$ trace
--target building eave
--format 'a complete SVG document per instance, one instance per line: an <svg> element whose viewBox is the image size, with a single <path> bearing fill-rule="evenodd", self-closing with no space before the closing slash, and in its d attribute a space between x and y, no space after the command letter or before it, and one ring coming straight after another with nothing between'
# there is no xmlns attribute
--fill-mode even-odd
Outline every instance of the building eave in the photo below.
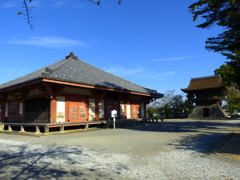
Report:
<svg viewBox="0 0 240 180"><path fill-rule="evenodd" d="M37 79L26 82L19 84L18 84L1 89L0 88L0 93L2 93L19 89L26 88L26 87L35 85L39 83L45 82L48 83L52 83L64 85L76 87L86 88L89 89L93 89L109 91L123 93L127 93L135 95L150 97L157 98L162 98L163 96L164 95L159 93L157 94L149 94L138 92L131 91L127 90L122 90L105 87L91 85L75 83L62 81L55 80L49 79L48 79L41 78Z"/></svg>
<svg viewBox="0 0 240 180"><path fill-rule="evenodd" d="M225 88L225 85L220 85L222 86L213 87L205 88L191 89L186 88L182 89L181 90L186 93L197 92L195 91L209 90L216 89Z"/></svg>
<svg viewBox="0 0 240 180"><path fill-rule="evenodd" d="M97 86L82 84L67 82L60 81L48 79L44 79L41 81L45 82L54 83L65 85L71 86L84 88L91 89L103 90L122 93L127 93L137 95L151 97L158 98L162 98L163 96L163 94L155 95L142 93L140 92L135 92L127 90L122 90L110 88L105 87Z"/></svg>

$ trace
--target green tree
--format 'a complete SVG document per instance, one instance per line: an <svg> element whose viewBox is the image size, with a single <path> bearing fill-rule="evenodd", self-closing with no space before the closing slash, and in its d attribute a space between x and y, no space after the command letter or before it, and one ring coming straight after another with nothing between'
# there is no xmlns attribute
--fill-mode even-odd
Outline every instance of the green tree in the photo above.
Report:
<svg viewBox="0 0 240 180"><path fill-rule="evenodd" d="M225 65L220 66L220 68L215 70L215 74L220 74L223 79L223 83L227 86L226 87L225 95L223 99L224 100L228 103L224 106L228 109L230 115L232 115L236 110L240 109L240 94L239 87L240 86L236 85L234 78L236 78L236 73L232 70L232 66L231 66L227 64Z"/></svg>
<svg viewBox="0 0 240 180"><path fill-rule="evenodd" d="M162 110L164 113L164 118L169 118L170 116L171 110L172 112L169 101L173 98L175 90L169 90L164 93L164 97L153 102L149 105L148 105L147 109L148 115L153 114L159 114Z"/></svg>
<svg viewBox="0 0 240 180"><path fill-rule="evenodd" d="M189 100L185 100L184 104L183 105L184 109L183 110L185 111L183 112L187 114L191 113L194 107L193 103L188 101Z"/></svg>
<svg viewBox="0 0 240 180"><path fill-rule="evenodd" d="M223 80L223 84L224 84L229 87L233 87L232 86L236 87L236 84L234 84L235 74L231 66L227 64L223 65L221 65L220 68L216 69L215 69L214 73L216 74L214 75L219 75L221 76Z"/></svg>
<svg viewBox="0 0 240 180"><path fill-rule="evenodd" d="M181 95L174 95L169 101L170 106L174 113L182 113L184 110L184 103L183 96Z"/></svg>
<svg viewBox="0 0 240 180"><path fill-rule="evenodd" d="M227 103L227 105L226 105L229 111L230 115L234 115L233 114L236 110L240 109L240 90L233 87L229 87L227 90L228 93L227 94L224 99Z"/></svg>
<svg viewBox="0 0 240 180"><path fill-rule="evenodd" d="M231 79L238 87L240 87L240 83L239 79L240 75L240 19L240 1L230 0L198 0L197 2L189 6L190 11L193 13L193 18L195 21L200 14L205 21L196 27L203 28L211 28L212 25L217 25L223 28L223 32L219 34L215 37L211 37L207 39L205 46L207 50L219 53L226 57L228 60L226 63L226 65L231 67L231 73L228 73L232 76Z"/></svg>
<svg viewBox="0 0 240 180"><path fill-rule="evenodd" d="M147 112L146 110L147 114L148 117L152 117L155 115L153 114L158 114L159 110L159 108L157 104L155 103L158 101L155 101L149 105L147 105Z"/></svg>
<svg viewBox="0 0 240 180"><path fill-rule="evenodd" d="M164 93L164 97L155 101L148 106L147 110L149 113L147 114L159 114L162 110L164 113L164 118L170 118L170 114L173 113L183 113L183 112L187 113L187 112L192 110L193 106L181 95L176 95L174 94L175 90L169 90Z"/></svg>

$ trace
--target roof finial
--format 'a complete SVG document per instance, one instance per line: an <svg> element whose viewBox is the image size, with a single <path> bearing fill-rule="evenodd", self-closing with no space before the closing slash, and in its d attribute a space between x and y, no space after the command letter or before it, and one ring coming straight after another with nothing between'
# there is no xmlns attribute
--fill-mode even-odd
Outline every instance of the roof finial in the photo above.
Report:
<svg viewBox="0 0 240 180"><path fill-rule="evenodd" d="M71 52L70 51L70 55L66 56L66 59L69 59L70 57L74 59L78 59L78 57L73 54L75 53Z"/></svg>

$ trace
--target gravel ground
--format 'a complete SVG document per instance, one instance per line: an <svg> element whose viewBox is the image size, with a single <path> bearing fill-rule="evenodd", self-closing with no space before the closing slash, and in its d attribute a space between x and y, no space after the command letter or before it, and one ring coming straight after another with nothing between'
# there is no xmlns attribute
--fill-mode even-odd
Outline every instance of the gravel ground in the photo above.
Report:
<svg viewBox="0 0 240 180"><path fill-rule="evenodd" d="M57 179L61 180L88 179L103 179L110 180L135 179L168 180L207 179L212 180L216 179L221 180L231 179L236 180L240 179L240 161L219 156L211 152L214 147L231 132L239 130L240 124L239 120L226 121L222 120L166 120L163 127L160 123L154 123L149 125L131 128L121 129L107 129L70 133L59 133L51 135L38 137L8 134L2 133L0 137L0 179L8 180L31 179Z"/></svg>

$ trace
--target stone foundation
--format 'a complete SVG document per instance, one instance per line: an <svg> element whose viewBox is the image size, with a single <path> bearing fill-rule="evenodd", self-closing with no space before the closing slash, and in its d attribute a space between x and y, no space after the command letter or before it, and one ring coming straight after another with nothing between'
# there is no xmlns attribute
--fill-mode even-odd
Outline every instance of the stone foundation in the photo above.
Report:
<svg viewBox="0 0 240 180"><path fill-rule="evenodd" d="M227 114L226 114L218 103L214 103L216 104L206 105L198 105L194 108L192 112L189 116L189 118L223 118L227 117Z"/></svg>

